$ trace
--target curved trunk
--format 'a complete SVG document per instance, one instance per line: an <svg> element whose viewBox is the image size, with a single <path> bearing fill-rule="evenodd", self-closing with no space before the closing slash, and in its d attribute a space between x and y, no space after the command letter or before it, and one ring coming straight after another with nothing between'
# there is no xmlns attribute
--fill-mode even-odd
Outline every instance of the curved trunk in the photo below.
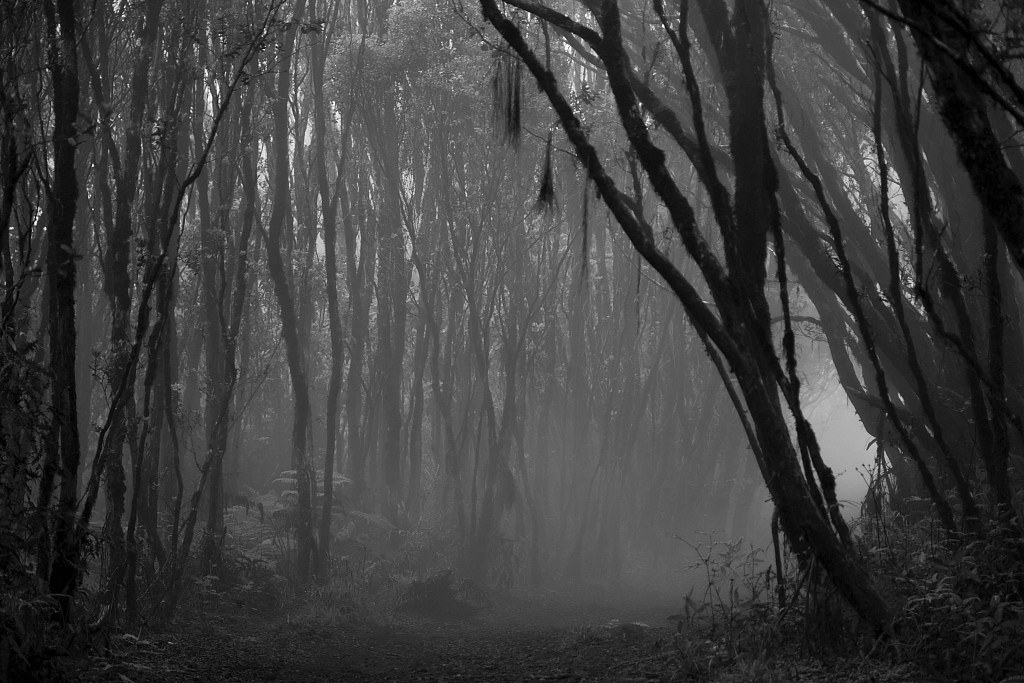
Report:
<svg viewBox="0 0 1024 683"><path fill-rule="evenodd" d="M313 86L316 178L321 205L325 253L326 285L331 358L326 410L322 508L318 532L320 547L318 571L322 571L328 554L334 490L334 476L339 427L340 399L344 358L344 341L338 292L339 286L337 263L337 210L340 191L331 196L326 159L327 134L326 125L328 114L323 90L326 55L325 47L318 39L311 44L313 62L311 66ZM339 187L344 181L342 175L345 169L345 151L337 168ZM342 143L347 149L347 129Z"/></svg>
<svg viewBox="0 0 1024 683"><path fill-rule="evenodd" d="M718 215L724 240L742 240L727 259L727 274L697 227L693 209L666 166L664 152L652 143L630 82L631 67L622 42L618 8L614 2L606 2L597 14L600 34L544 8L534 10L567 28L589 43L605 66L623 128L653 187L662 200L689 255L696 261L719 307L717 315L705 302L696 289L657 246L651 225L629 207L551 73L530 49L518 27L503 15L495 0L481 0L482 13L526 64L553 107L566 134L609 210L639 253L661 275L683 305L695 327L721 351L734 373L756 436L755 453L788 537L797 551L813 555L827 571L842 594L877 633L890 628L891 610L810 494L779 398L779 387L791 392L772 347L763 284L764 239L771 219L778 220L775 173L767 148L764 117L754 118L751 110L763 113L760 98L754 103L751 93L729 91L734 168L747 179L736 183L735 205L747 208L730 217ZM765 6L755 0L737 1L731 24L712 25L720 58L731 60L722 70L738 72L736 83L763 84L767 36ZM729 13L725 3L707 2L701 8L719 11L719 21ZM789 401L799 422L801 417L793 396ZM744 218L741 236L732 221ZM706 151L706 135L701 128L697 133ZM741 150L735 145L742 140L750 144ZM814 445L801 439L801 448Z"/></svg>
<svg viewBox="0 0 1024 683"><path fill-rule="evenodd" d="M303 13L306 0L299 0L294 10L294 18L286 32L276 87L275 98L272 104L274 171L272 179L273 195L273 206L268 228L267 258L269 272L280 311L282 330L294 396L291 464L296 473L298 493L297 526L297 577L304 582L309 579L314 550L312 530L311 493L312 479L308 457L307 438L310 428L311 409L308 383L300 338L298 314L289 284L288 270L282 256L282 236L286 228L291 229L292 225L289 161L289 116L288 109L291 78L291 63L297 28Z"/></svg>

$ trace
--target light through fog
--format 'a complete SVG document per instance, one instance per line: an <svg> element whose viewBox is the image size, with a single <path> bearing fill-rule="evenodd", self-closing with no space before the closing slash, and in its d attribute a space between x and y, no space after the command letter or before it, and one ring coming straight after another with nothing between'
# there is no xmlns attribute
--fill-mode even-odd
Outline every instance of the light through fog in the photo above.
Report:
<svg viewBox="0 0 1024 683"><path fill-rule="evenodd" d="M1006 680L1024 670L1024 592L1020 580L1024 470L1024 84L1024 4L1019 0L472 0L0 0L0 680L67 680L85 656L110 665L93 678L387 680L792 678L770 660L808 652L878 665L911 658L943 680Z"/></svg>

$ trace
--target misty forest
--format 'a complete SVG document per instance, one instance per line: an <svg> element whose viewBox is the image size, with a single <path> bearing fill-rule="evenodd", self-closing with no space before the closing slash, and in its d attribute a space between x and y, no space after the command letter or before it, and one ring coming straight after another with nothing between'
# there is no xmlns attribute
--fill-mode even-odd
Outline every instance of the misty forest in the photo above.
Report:
<svg viewBox="0 0 1024 683"><path fill-rule="evenodd" d="M224 681L581 680L594 681L1024 681L1024 208L1024 6L1013 0L0 0L0 680Z"/></svg>

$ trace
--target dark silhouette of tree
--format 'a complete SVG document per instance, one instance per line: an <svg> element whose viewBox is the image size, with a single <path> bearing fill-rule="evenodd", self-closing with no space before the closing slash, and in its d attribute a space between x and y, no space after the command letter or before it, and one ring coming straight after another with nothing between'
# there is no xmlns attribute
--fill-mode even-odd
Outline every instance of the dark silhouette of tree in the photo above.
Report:
<svg viewBox="0 0 1024 683"><path fill-rule="evenodd" d="M78 481L81 450L77 417L77 386L75 370L76 326L75 306L76 260L74 232L79 186L76 170L76 146L80 91L76 7L72 0L49 1L42 4L46 22L47 64L53 86L53 173L50 191L52 199L51 216L47 232L46 263L52 410L47 460L40 488L40 505L47 507L55 480L59 481L59 505L52 539L53 553L45 552L42 580L48 572L49 589L56 597L61 618L66 620L70 617L71 597L77 588L80 575L75 516L78 499Z"/></svg>
<svg viewBox="0 0 1024 683"><path fill-rule="evenodd" d="M308 438L310 429L311 409L305 355L299 335L299 323L294 295L283 257L282 240L286 232L290 233L293 225L289 156L290 127L289 122L289 101L296 39L305 4L304 0L300 0L294 11L294 19L287 28L279 59L278 71L272 103L273 119L273 207L268 226L267 251L269 271L280 311L282 335L285 341L289 370L295 399L291 451L298 495L296 524L298 539L296 565L298 576L305 581L310 575L314 558L314 544L312 522L312 493L313 481L309 458Z"/></svg>
<svg viewBox="0 0 1024 683"><path fill-rule="evenodd" d="M699 7L709 39L708 54L721 72L728 109L727 132L734 180L732 193L723 183L709 143L700 91L694 76L685 7L676 27L660 5L655 6L664 31L670 40L687 87L696 140L682 134L677 117L634 71L627 49L626 27L618 2L604 2L589 8L596 30L554 10L528 2L510 3L583 42L603 65L625 135L654 191L666 207L674 228L707 285L718 311L713 311L655 241L652 228L611 177L555 77L524 40L521 29L492 2L482 0L483 15L524 62L548 98L569 141L605 203L642 257L664 278L679 299L695 327L722 353L732 372L757 439L752 445L789 540L800 555L814 555L831 575L839 589L876 631L887 629L892 613L851 552L848 532L838 510L832 474L821 465L816 439L802 412L791 350L783 366L772 345L765 266L769 236L774 240L781 282L785 283L779 208L775 194L779 181L769 150L764 100L770 51L768 13L761 2L738 2L731 12L724 3L706 2ZM724 250L724 264L697 228L694 209L667 167L665 152L654 142L640 106L661 120L680 148L689 157L711 199ZM790 436L780 393L796 422L796 442ZM786 286L780 290L787 335L791 335Z"/></svg>

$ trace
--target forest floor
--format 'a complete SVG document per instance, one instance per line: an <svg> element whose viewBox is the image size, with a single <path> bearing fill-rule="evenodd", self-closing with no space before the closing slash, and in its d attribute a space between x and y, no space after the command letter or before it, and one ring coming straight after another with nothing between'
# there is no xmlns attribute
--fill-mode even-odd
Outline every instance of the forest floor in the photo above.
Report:
<svg viewBox="0 0 1024 683"><path fill-rule="evenodd" d="M679 632L666 618L680 603L663 594L617 586L568 589L535 589L487 593L486 605L465 615L441 617L396 610L385 616L372 616L364 610L341 613L309 606L293 611L266 611L239 604L192 605L171 627L114 638L107 654L78 669L79 680L148 683L175 681L370 681L685 681L929 681L909 665L893 666L891 661L855 656L825 658L802 655L798 649L753 658L727 657L704 632Z"/></svg>

